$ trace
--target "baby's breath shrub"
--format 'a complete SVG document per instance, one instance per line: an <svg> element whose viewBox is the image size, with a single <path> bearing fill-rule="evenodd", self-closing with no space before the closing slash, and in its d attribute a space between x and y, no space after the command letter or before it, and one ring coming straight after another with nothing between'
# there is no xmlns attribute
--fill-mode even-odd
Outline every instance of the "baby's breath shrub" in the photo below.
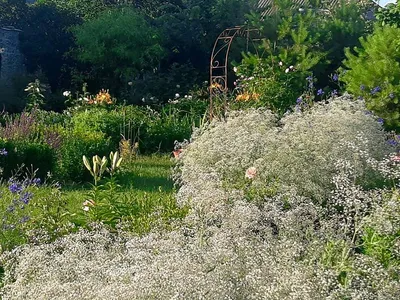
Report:
<svg viewBox="0 0 400 300"><path fill-rule="evenodd" d="M379 183L379 176L368 167L364 158L354 153L354 146L360 147L366 153L375 158L381 157L395 149L386 142L386 135L381 126L372 115L368 114L362 101L354 101L347 95L326 103L318 103L310 110L287 115L278 122L275 116L268 111L258 110L251 110L247 112L236 112L225 122L213 123L203 134L194 137L194 142L190 144L182 157L181 179L185 189L189 186L197 183L203 174L221 179L224 184L242 188L248 184L245 177L245 170L254 166L257 170L257 174L250 184L259 191L261 187L294 186L300 194L324 202L333 186L331 180L334 173L334 163L339 159L352 160L356 168L354 180L365 186L373 186ZM189 196L181 198L188 200Z"/></svg>

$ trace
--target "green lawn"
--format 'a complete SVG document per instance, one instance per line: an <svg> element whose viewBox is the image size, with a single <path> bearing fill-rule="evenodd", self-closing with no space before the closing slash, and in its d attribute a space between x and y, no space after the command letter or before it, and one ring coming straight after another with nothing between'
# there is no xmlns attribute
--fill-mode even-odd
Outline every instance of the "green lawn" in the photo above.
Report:
<svg viewBox="0 0 400 300"><path fill-rule="evenodd" d="M48 186L35 187L30 190L34 195L31 201L23 210L17 209L12 213L15 220L20 219L22 215L30 215L30 221L17 226L15 233L12 229L7 235L0 235L3 248L11 248L27 241L23 236L23 232L29 229L45 226L51 231L56 230L63 223L72 222L78 226L86 226L96 218L108 222L113 226L122 219L124 225L123 229L139 234L145 234L155 227L163 227L168 229L187 214L187 208L181 208L176 205L174 185L170 177L173 163L168 156L141 156L130 162L122 162L120 173L116 176L118 186L112 194L109 201L89 211L83 211L83 203L93 197L91 193L92 187L90 183L69 185L63 186L60 191ZM7 185L3 184L0 188L1 192L9 196L2 199L0 209L0 219L11 212L6 211L15 195L9 193ZM102 192L103 196L108 197L109 193Z"/></svg>

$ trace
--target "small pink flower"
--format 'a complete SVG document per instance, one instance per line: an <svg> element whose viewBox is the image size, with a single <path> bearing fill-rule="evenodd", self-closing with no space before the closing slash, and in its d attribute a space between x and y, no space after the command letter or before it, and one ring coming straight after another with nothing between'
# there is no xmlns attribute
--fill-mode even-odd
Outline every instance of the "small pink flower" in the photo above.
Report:
<svg viewBox="0 0 400 300"><path fill-rule="evenodd" d="M179 158L180 155L183 150L184 149L178 149L173 151L174 158L177 158L175 159Z"/></svg>
<svg viewBox="0 0 400 300"><path fill-rule="evenodd" d="M82 205L83 205L82 209L85 211L89 211L90 207L91 207L95 206L95 202L92 200L88 200L84 201Z"/></svg>
<svg viewBox="0 0 400 300"><path fill-rule="evenodd" d="M400 162L400 154L397 155L393 157L391 157L391 161L396 162Z"/></svg>
<svg viewBox="0 0 400 300"><path fill-rule="evenodd" d="M251 167L247 169L245 174L245 178L252 179L256 176L257 172L257 171L255 167Z"/></svg>

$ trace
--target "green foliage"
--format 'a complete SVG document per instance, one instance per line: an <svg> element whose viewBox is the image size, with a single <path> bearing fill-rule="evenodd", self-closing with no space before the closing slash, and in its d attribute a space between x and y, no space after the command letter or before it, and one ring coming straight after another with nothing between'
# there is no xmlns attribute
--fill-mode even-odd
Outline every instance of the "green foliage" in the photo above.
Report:
<svg viewBox="0 0 400 300"><path fill-rule="evenodd" d="M189 115L179 116L180 110L170 107L165 107L160 112L150 111L151 118L146 125L146 130L141 138L140 149L148 153L153 153L157 152L166 153L171 152L174 146L174 141L178 140L179 141L190 138L193 126L200 121L200 118L193 118Z"/></svg>
<svg viewBox="0 0 400 300"><path fill-rule="evenodd" d="M388 25L398 27L400 24L400 2L399 2L395 4L391 3L387 5L383 8L381 7L376 14L376 19L380 22L382 26Z"/></svg>
<svg viewBox="0 0 400 300"><path fill-rule="evenodd" d="M84 20L88 20L92 19L96 17L109 6L106 3L111 1L97 0L67 0L69 1L63 0L37 0L38 5L42 4L50 6L53 5L58 9L75 15L80 19Z"/></svg>
<svg viewBox="0 0 400 300"><path fill-rule="evenodd" d="M262 44L257 50L257 55L244 54L244 58L238 68L237 92L239 93L238 101L245 102L233 106L265 106L281 114L287 111L303 93L306 88L313 92L320 90L317 96L321 96L327 85L332 85L329 79L344 58L344 47L358 45L358 38L366 31L366 23L362 17L363 9L354 0L349 3L343 2L334 7L327 6L319 1L312 2L309 8L300 10L289 1L276 2L277 7L274 14L260 21L258 15L250 15L251 24L260 30L261 35L264 39ZM312 74L315 76L311 85L307 83L306 78ZM317 87L316 83L315 78L320 79ZM316 95L308 95L312 98Z"/></svg>
<svg viewBox="0 0 400 300"><path fill-rule="evenodd" d="M368 109L372 111L385 120L385 126L390 129L395 129L400 127L400 106L399 102L400 90L400 74L398 71L400 64L400 29L393 27L376 27L374 33L360 40L362 47L353 49L355 53L346 48L346 55L347 59L344 62L346 69L341 78L346 84L346 90L355 95L364 97Z"/></svg>
<svg viewBox="0 0 400 300"><path fill-rule="evenodd" d="M0 26L18 26L21 19L23 19L27 12L26 1L27 0L1 0L0 3Z"/></svg>
<svg viewBox="0 0 400 300"><path fill-rule="evenodd" d="M112 144L117 147L121 137L120 135L123 124L123 113L117 110L118 109L109 111L105 108L99 107L88 107L90 108L80 111L73 114L71 120L71 130L75 132L85 132L102 133L106 137L110 137ZM133 122L131 123L132 127L133 127Z"/></svg>
<svg viewBox="0 0 400 300"><path fill-rule="evenodd" d="M92 64L95 69L101 73L111 73L118 82L121 78L126 79L137 75L143 70L151 70L156 66L163 55L163 50L160 44L160 36L157 30L149 26L144 17L139 14L131 8L109 10L101 14L98 18L89 21L77 27L73 30L78 48L77 55L78 59L83 62Z"/></svg>
<svg viewBox="0 0 400 300"><path fill-rule="evenodd" d="M113 147L110 141L110 138L105 136L102 132L86 131L80 131L70 132L66 129L62 134L62 144L58 152L58 163L56 169L56 175L60 180L67 181L71 180L77 182L82 180L89 179L89 177L85 175L84 168L81 162L83 155L93 156L97 154L101 155L105 155L111 151L114 151L116 147Z"/></svg>
<svg viewBox="0 0 400 300"><path fill-rule="evenodd" d="M3 172L2 175L5 178L10 178L17 169L24 166L30 170L34 170L38 169L37 174L38 178L45 178L47 173L48 172L52 172L56 169L57 157L55 151L48 145L40 142L17 140L8 140L0 139L0 149L7 149L8 155L0 158L0 166Z"/></svg>
<svg viewBox="0 0 400 300"><path fill-rule="evenodd" d="M44 104L46 99L45 98L44 94L49 87L46 85L41 83L39 79L37 79L33 82L29 83L25 90L28 93L27 98L28 98L26 110L30 111L33 109L37 109L41 108Z"/></svg>
<svg viewBox="0 0 400 300"><path fill-rule="evenodd" d="M59 188L54 185L41 185L34 173L31 177L23 177L26 179L20 181L13 177L9 182L7 186L1 186L0 189L2 193L0 204L1 212L1 222L0 245L2 251L10 250L22 244L29 243L38 243L55 241L54 239L73 230L69 222L72 215L66 208L65 203L61 198L61 194Z"/></svg>
<svg viewBox="0 0 400 300"><path fill-rule="evenodd" d="M276 40L265 40L261 48L264 55L261 57L253 55L244 55L244 59L238 69L238 75L242 78L238 87L240 93L249 94L251 99L244 100L256 100L255 106L265 106L274 111L282 114L292 106L304 90L307 76L311 75L311 70L323 59L326 54L322 50L317 43L318 34L312 34L309 29L316 24L317 15L311 11L304 14L298 14L282 19L280 24L276 27Z"/></svg>
<svg viewBox="0 0 400 300"><path fill-rule="evenodd" d="M363 242L362 247L363 253L376 259L387 269L391 263L396 263L394 251L394 247L395 243L400 237L400 233L396 235L381 235L373 230L372 228L367 228L363 237L362 238ZM400 264L400 260L398 260L396 264Z"/></svg>

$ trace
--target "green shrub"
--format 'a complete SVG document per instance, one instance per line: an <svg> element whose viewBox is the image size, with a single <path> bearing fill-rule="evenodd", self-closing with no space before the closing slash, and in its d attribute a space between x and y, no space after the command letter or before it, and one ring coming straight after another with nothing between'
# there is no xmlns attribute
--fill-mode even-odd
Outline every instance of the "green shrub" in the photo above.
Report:
<svg viewBox="0 0 400 300"><path fill-rule="evenodd" d="M131 106L126 106L116 107L110 110L102 107L91 107L87 109L73 113L71 120L71 130L75 132L98 132L103 133L105 137L109 137L112 145L117 148L122 135L133 140L138 140L138 136L148 120L147 114L140 107L129 105Z"/></svg>
<svg viewBox="0 0 400 300"><path fill-rule="evenodd" d="M158 29L151 27L144 17L131 7L109 9L103 12L96 18L88 21L79 26L75 27L73 31L79 51L76 51L76 55L79 61L91 64L95 73L108 79L107 87L112 88L121 83L125 83L130 78L134 77L144 70L153 70L157 65L159 61L164 54L164 51L160 44L161 39L159 34Z"/></svg>
<svg viewBox="0 0 400 300"><path fill-rule="evenodd" d="M84 180L89 180L90 178L89 174L85 170L82 160L83 155L92 156L97 154L102 156L116 150L116 147L112 145L110 138L101 132L86 131L76 132L70 132L66 131L62 133L62 144L58 152L58 164L55 172L58 179L64 181L72 181L76 182Z"/></svg>
<svg viewBox="0 0 400 300"><path fill-rule="evenodd" d="M149 111L150 117L148 123L146 124L145 131L141 136L141 140L139 143L140 150L147 153L152 153L157 152L168 153L173 150L175 140L181 141L185 139L189 139L191 134L194 120L189 116L179 116L179 110L170 107L165 109L162 109L160 113L153 111Z"/></svg>
<svg viewBox="0 0 400 300"><path fill-rule="evenodd" d="M257 55L250 55L246 53L241 63L237 65L236 98L233 108L250 107L266 107L282 115L295 104L297 100L305 91L320 100L327 86L337 87L337 79L330 80L344 58L344 48L358 44L358 39L365 31L365 20L361 17L364 9L355 1L341 1L334 6L322 1L311 1L308 7L300 9L290 1L274 1L275 11L271 16L267 16L260 21L259 18L251 18L252 25L259 29L262 39L262 43L257 49ZM318 86L315 79L307 84L306 77L318 78Z"/></svg>
<svg viewBox="0 0 400 300"><path fill-rule="evenodd" d="M8 140L0 139L0 149L5 149L8 153L6 156L0 157L0 166L3 171L3 178L9 178L16 170L23 165L31 171L38 169L36 175L42 179L46 177L47 172L54 172L57 162L57 158L55 150L45 143L31 141L13 140Z"/></svg>
<svg viewBox="0 0 400 300"><path fill-rule="evenodd" d="M382 26L389 25L398 27L400 24L400 4L398 1L396 4L392 3L389 4L384 7L380 7L376 15L377 20L380 22Z"/></svg>
<svg viewBox="0 0 400 300"><path fill-rule="evenodd" d="M344 64L347 70L343 72L341 79L346 85L346 90L357 96L361 96L365 99L367 108L372 111L380 117L384 119L386 127L390 129L400 128L400 74L399 70L400 64L400 50L399 46L400 40L400 28L388 27L376 27L374 33L365 38L360 39L362 47L358 48L354 48L355 55L348 48L346 51L346 59Z"/></svg>

